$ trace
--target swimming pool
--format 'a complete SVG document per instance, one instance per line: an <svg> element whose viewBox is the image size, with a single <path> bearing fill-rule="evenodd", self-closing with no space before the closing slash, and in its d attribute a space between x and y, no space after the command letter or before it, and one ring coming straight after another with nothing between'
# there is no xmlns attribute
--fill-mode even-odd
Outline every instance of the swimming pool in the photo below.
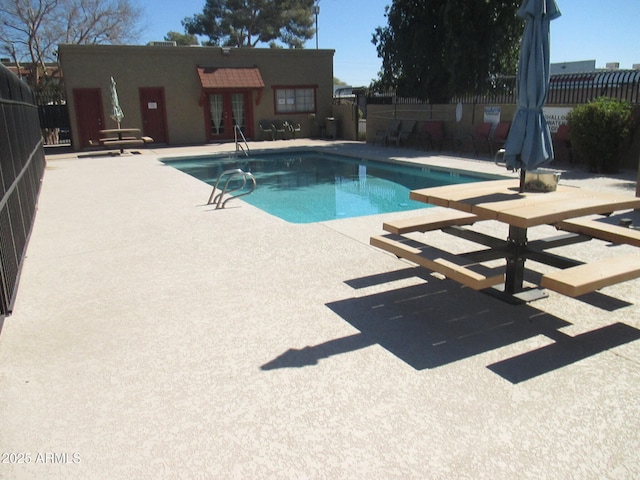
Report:
<svg viewBox="0 0 640 480"><path fill-rule="evenodd" d="M253 174L257 182L256 190L242 200L291 223L309 223L377 214L428 208L424 203L409 200L409 192L413 189L486 180L486 177L475 176L471 173L410 166L355 158L329 153L307 150L254 154L249 157L223 155L177 159L160 159L164 164L173 167L213 186L220 173L226 170L240 168Z"/></svg>

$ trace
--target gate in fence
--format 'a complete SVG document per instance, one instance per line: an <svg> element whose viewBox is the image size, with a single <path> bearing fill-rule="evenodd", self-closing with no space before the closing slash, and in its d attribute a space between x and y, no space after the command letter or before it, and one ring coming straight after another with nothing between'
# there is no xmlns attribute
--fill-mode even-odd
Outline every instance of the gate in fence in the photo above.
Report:
<svg viewBox="0 0 640 480"><path fill-rule="evenodd" d="M63 96L59 94L51 94L39 91L36 95L36 102L38 106L38 115L44 141L46 145L71 144L70 125L68 111L68 107Z"/></svg>

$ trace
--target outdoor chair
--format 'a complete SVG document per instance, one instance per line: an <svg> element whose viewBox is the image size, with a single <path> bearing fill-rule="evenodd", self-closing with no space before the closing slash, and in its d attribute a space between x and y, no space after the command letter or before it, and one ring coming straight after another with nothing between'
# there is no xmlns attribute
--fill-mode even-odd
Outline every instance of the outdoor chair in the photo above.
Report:
<svg viewBox="0 0 640 480"><path fill-rule="evenodd" d="M266 137L273 141L274 139L275 141L275 135L274 128L272 124L269 120L261 120L259 123L259 127L261 134L262 132L263 140L265 136Z"/></svg>
<svg viewBox="0 0 640 480"><path fill-rule="evenodd" d="M391 138L396 136L401 124L401 120L391 120L386 130L378 130L374 139L373 144L379 143L386 146Z"/></svg>
<svg viewBox="0 0 640 480"><path fill-rule="evenodd" d="M425 149L433 150L437 147L438 151L441 151L444 139L444 122L432 120L423 122L422 130L420 134L422 143Z"/></svg>
<svg viewBox="0 0 640 480"><path fill-rule="evenodd" d="M490 143L491 139L490 134L491 136L492 123L488 122L485 122L477 126L471 137L472 143L473 143L474 155L477 156L479 152L480 145L484 145L488 149L488 153L491 153L491 145Z"/></svg>
<svg viewBox="0 0 640 480"><path fill-rule="evenodd" d="M504 121L498 123L493 134L490 139L490 152L493 156L497 151L497 150L505 144L508 136L511 125L511 121Z"/></svg>
<svg viewBox="0 0 640 480"><path fill-rule="evenodd" d="M406 145L414 130L416 122L412 120L403 120L401 123L400 129L395 132L390 134L388 138L388 142L394 141L396 146L400 146L403 142Z"/></svg>
<svg viewBox="0 0 640 480"><path fill-rule="evenodd" d="M279 120L275 120L272 125L273 125L275 137L277 139L280 135L282 139L286 139L287 137L287 131L288 129L284 122Z"/></svg>
<svg viewBox="0 0 640 480"><path fill-rule="evenodd" d="M296 138L296 134L301 132L301 125L298 123L296 123L288 120L284 122L287 128L291 134L292 138Z"/></svg>

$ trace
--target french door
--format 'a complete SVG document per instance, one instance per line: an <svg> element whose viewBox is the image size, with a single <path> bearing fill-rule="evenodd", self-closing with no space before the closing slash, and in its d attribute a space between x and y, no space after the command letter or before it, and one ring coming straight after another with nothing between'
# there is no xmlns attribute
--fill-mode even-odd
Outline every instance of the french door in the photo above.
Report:
<svg viewBox="0 0 640 480"><path fill-rule="evenodd" d="M238 125L246 137L252 124L251 99L251 92L238 92L234 93L224 92L221 93L209 93L206 113L208 129L208 138L210 141L221 140L229 140L234 138L234 126Z"/></svg>

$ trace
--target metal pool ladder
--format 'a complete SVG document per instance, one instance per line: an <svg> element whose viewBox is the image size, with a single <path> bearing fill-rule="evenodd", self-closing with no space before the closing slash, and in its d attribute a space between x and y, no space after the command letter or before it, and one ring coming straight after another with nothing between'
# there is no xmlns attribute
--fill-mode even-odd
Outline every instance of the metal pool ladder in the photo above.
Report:
<svg viewBox="0 0 640 480"><path fill-rule="evenodd" d="M234 136L236 149L236 153L242 151L245 156L249 156L249 147L246 139L240 127L236 124L234 127ZM239 140L239 136L241 137L247 150L240 144Z"/></svg>
<svg viewBox="0 0 640 480"><path fill-rule="evenodd" d="M206 205L215 204L217 209L224 208L228 201L237 198L248 195L254 191L256 187L256 181L254 176L250 172L246 172L239 168L224 171L219 175L214 185L213 190ZM233 192L241 190L247 185L247 180L251 180L251 184L248 190L234 196L230 196L223 202L224 195ZM242 177L242 181L240 185L232 188L229 188L230 181L237 178ZM224 186L217 195L215 195L219 184L223 178L227 177Z"/></svg>

